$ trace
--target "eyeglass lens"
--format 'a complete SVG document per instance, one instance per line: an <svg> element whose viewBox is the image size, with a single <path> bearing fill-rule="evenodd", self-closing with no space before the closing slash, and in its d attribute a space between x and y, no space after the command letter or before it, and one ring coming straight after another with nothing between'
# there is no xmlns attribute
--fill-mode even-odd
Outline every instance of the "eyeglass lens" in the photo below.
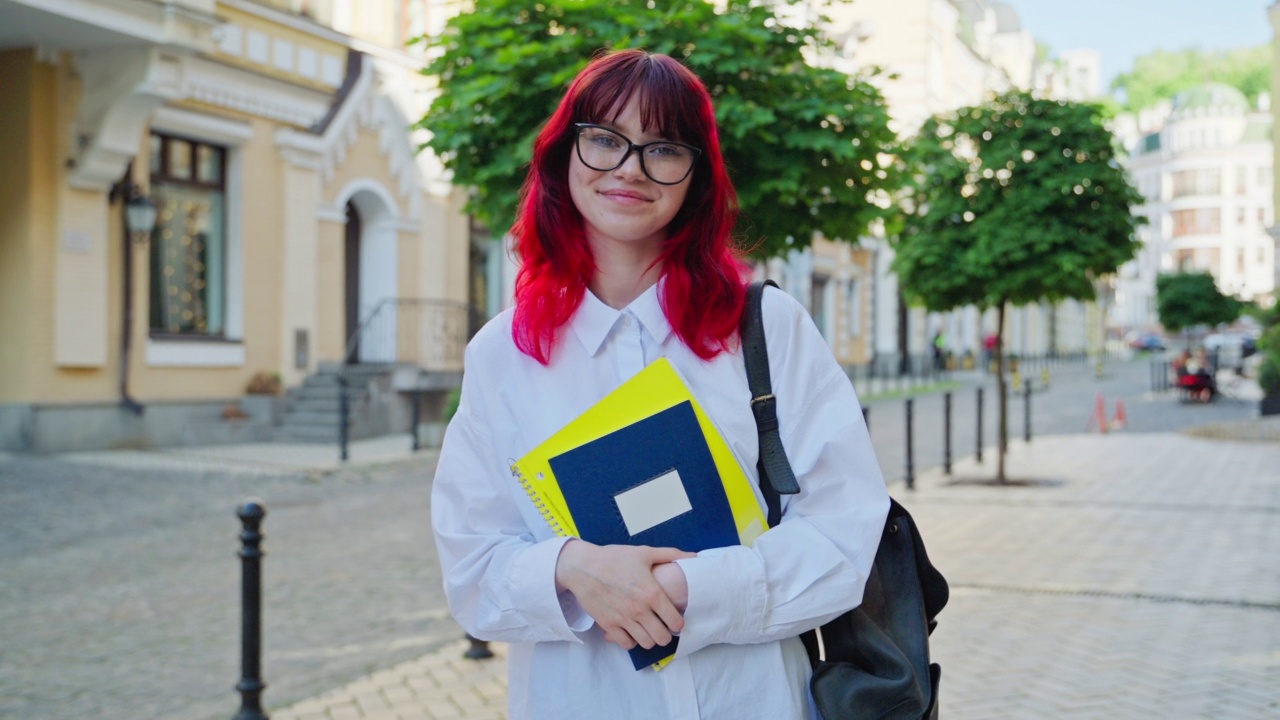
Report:
<svg viewBox="0 0 1280 720"><path fill-rule="evenodd" d="M676 184L684 180L689 173L696 158L696 151L688 146L667 142L654 142L636 146L621 134L606 128L591 126L579 127L577 146L579 157L586 166L596 171L609 171L621 166L633 148L638 150L641 160L641 169L650 179L660 184Z"/></svg>

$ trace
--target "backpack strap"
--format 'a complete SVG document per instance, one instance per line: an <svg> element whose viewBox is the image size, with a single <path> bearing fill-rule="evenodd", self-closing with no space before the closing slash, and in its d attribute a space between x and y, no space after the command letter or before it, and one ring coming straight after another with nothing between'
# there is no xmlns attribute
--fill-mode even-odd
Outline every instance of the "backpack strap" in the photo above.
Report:
<svg viewBox="0 0 1280 720"><path fill-rule="evenodd" d="M756 422L759 440L759 484L767 505L769 526L774 527L781 519L780 494L796 494L800 490L781 441L776 410L776 399L772 391L767 349L763 324L762 299L765 284L778 287L771 279L761 282L753 282L748 288L746 302L740 325L740 337L749 386L752 396L751 407Z"/></svg>

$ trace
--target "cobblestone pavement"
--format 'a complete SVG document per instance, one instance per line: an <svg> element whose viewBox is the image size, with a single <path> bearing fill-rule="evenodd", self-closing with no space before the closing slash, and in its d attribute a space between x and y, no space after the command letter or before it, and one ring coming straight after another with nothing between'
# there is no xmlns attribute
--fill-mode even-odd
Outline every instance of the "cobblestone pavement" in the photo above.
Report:
<svg viewBox="0 0 1280 720"><path fill-rule="evenodd" d="M1209 441L1178 434L1122 434L1045 437L1011 445L1007 475L1019 485L991 488L994 465L961 460L949 478L936 469L920 476L917 491L893 490L914 514L936 565L946 574L954 591L932 641L935 658L943 665L942 709L948 720L1025 718L1168 719L1280 719L1280 479L1280 444ZM502 645L495 643L498 659L477 662L460 659L465 645L459 643L274 713L275 720L504 718Z"/></svg>
<svg viewBox="0 0 1280 720"><path fill-rule="evenodd" d="M0 718L227 720L240 703L233 687L240 676L240 571L237 508L247 497L260 497L268 509L263 570L263 669L268 703L286 703L317 695L376 669L415 658L459 637L460 631L445 610L429 525L428 498L434 452L391 464L355 466L339 471L300 470L281 464L171 451L46 458L13 456L0 466Z"/></svg>

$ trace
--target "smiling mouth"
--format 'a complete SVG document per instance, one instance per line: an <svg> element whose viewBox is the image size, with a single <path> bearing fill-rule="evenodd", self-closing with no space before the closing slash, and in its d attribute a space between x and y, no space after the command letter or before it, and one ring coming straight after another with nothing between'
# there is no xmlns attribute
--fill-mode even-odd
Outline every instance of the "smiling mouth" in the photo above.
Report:
<svg viewBox="0 0 1280 720"><path fill-rule="evenodd" d="M604 191L601 194L607 197L618 199L623 199L641 201L648 201L649 199L641 195L623 191Z"/></svg>

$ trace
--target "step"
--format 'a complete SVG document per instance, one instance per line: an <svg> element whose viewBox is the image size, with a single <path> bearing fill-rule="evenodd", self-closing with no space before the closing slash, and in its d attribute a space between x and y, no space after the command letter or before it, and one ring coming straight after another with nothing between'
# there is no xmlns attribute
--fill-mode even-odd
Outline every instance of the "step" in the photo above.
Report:
<svg viewBox="0 0 1280 720"><path fill-rule="evenodd" d="M340 394L339 388L334 384L333 386L316 386L296 388L290 393L290 397L296 400L311 399L331 399L336 401ZM362 398L367 392L363 387L348 387L347 394L348 399L354 401Z"/></svg>
<svg viewBox="0 0 1280 720"><path fill-rule="evenodd" d="M328 397L308 395L294 399L290 404L286 412L331 412L337 414L340 410L340 404L339 399L336 395Z"/></svg>
<svg viewBox="0 0 1280 720"><path fill-rule="evenodd" d="M302 427L281 427L276 429L274 438L276 442L295 442L321 444L337 444L339 440L337 428L329 428L304 426Z"/></svg>
<svg viewBox="0 0 1280 720"><path fill-rule="evenodd" d="M315 426L338 427L340 421L338 412L296 411L289 411L283 416L281 425L285 427L302 426Z"/></svg>

